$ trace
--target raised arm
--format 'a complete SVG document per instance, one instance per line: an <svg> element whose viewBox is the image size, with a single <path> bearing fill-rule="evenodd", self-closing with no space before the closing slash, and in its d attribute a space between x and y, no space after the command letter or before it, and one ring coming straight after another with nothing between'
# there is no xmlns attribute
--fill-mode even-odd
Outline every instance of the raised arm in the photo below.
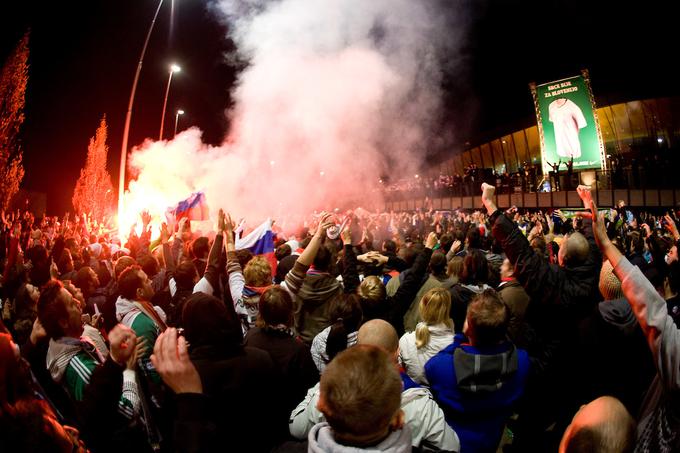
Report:
<svg viewBox="0 0 680 453"><path fill-rule="evenodd" d="M332 213L323 213L315 233L308 245L299 257L293 267L288 273L285 278L286 286L291 293L296 294L301 287L307 272L314 260L328 228L334 223L331 220Z"/></svg>
<svg viewBox="0 0 680 453"><path fill-rule="evenodd" d="M343 259L343 269L342 273L344 292L347 294L351 294L355 292L360 283L357 268L357 258L352 243L351 233L349 228L347 225L341 233L344 248Z"/></svg>
<svg viewBox="0 0 680 453"><path fill-rule="evenodd" d="M663 384L668 390L678 390L680 386L680 331L676 327L672 318L668 315L666 302L656 291L654 287L639 269L631 264L612 243L607 235L604 223L604 218L599 216L594 202L591 202L595 238L601 251L610 262L616 275L622 283L622 289L626 299L630 304L648 342L660 377Z"/></svg>

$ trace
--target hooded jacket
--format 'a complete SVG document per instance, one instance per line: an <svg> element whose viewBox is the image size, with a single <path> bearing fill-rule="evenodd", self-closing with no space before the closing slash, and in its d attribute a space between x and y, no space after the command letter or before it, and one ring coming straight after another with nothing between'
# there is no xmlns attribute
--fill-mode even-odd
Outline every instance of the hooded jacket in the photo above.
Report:
<svg viewBox="0 0 680 453"><path fill-rule="evenodd" d="M407 374L417 383L427 385L429 384L425 375L424 367L427 362L432 357L452 343L454 336L454 329L443 323L432 326L428 326L430 337L428 344L419 349L416 346L416 336L415 332L410 332L403 335L399 341L399 348L400 360Z"/></svg>
<svg viewBox="0 0 680 453"><path fill-rule="evenodd" d="M410 442L412 446L420 451L446 451L456 452L460 451L460 443L457 435L451 427L446 423L442 409L437 405L428 389L420 386L412 381L403 371L401 375L404 386L401 401L401 408L404 412L405 428L408 427L411 437ZM297 439L303 439L307 438L314 426L325 421L325 417L316 407L319 396L320 383L309 389L305 398L290 414L289 425L290 434Z"/></svg>
<svg viewBox="0 0 680 453"><path fill-rule="evenodd" d="M280 374L267 351L241 345L242 335L240 324L233 314L221 300L203 293L196 293L187 300L182 315L185 337L191 346L190 357L200 375L206 400L205 417L206 423L215 426L214 436L200 440L204 447L201 451L222 451L227 442L238 444L237 451L269 451L274 444L281 440L286 430L287 409L285 405L286 395ZM268 428L263 436L263 427Z"/></svg>
<svg viewBox="0 0 680 453"><path fill-rule="evenodd" d="M495 452L501 438L505 423L511 414L515 404L524 392L529 371L530 363L527 353L508 342L490 348L479 348L464 343L465 339L464 335L456 335L453 344L437 354L425 364L425 372L435 399L444 411L448 424L454 429L460 438L461 452Z"/></svg>
<svg viewBox="0 0 680 453"><path fill-rule="evenodd" d="M307 344L311 344L315 336L331 324L329 316L329 301L344 290L338 280L328 273L311 270L297 260L291 271L287 274L285 279L287 288L295 295L295 326L301 340Z"/></svg>
<svg viewBox="0 0 680 453"><path fill-rule="evenodd" d="M308 438L308 452L313 453L337 453L370 452L403 453L411 452L410 434L407 425L399 430L391 432L386 438L374 446L362 448L344 445L337 443L333 436L332 430L326 421L314 426L310 432Z"/></svg>

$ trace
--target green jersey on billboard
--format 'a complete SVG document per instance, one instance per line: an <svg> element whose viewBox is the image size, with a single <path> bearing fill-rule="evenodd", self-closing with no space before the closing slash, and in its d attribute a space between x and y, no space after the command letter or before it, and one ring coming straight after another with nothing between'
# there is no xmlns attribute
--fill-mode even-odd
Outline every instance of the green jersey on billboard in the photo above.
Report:
<svg viewBox="0 0 680 453"><path fill-rule="evenodd" d="M604 161L601 134L586 70L582 75L539 85L531 85L538 122L544 171L548 171L549 164L561 162L565 164L573 159L573 170L601 168Z"/></svg>

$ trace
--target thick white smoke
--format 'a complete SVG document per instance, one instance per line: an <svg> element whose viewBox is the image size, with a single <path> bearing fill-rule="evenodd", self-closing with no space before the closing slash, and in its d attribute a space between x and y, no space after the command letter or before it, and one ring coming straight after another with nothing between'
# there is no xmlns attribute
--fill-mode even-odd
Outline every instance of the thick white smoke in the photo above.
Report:
<svg viewBox="0 0 680 453"><path fill-rule="evenodd" d="M441 48L455 49L462 29L445 29L453 23L433 7L436 2L405 0L283 0L277 1L219 0L211 7L224 21L241 57L248 62L233 93L235 107L226 114L231 122L230 133L222 147L208 147L201 142L200 131L194 128L181 134L171 143L147 142L134 152L130 163L138 172L138 179L130 185L130 204L149 207L149 202L173 204L196 190L203 190L213 213L221 206L238 216L265 217L359 204L366 207L380 203L379 191L375 191L380 175L415 174L421 166L428 144L434 142L441 111Z"/></svg>

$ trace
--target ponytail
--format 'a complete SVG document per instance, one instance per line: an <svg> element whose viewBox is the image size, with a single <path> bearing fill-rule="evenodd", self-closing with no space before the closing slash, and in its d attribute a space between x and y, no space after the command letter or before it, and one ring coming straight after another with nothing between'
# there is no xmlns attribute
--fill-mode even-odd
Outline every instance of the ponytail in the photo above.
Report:
<svg viewBox="0 0 680 453"><path fill-rule="evenodd" d="M416 346L417 349L420 349L428 344L430 340L430 333L428 325L424 321L417 324L415 332Z"/></svg>

